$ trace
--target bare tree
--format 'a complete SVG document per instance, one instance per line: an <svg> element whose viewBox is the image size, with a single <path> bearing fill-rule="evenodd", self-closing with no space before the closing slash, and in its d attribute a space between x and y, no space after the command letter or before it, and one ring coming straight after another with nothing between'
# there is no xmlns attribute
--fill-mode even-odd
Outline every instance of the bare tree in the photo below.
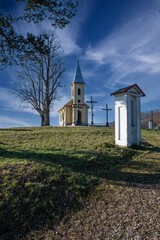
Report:
<svg viewBox="0 0 160 240"><path fill-rule="evenodd" d="M62 76L65 70L64 64L61 59L61 49L54 32L48 34L43 34L38 37L42 40L43 40L46 51L42 55L42 52L37 50L37 52L31 55L26 55L21 65L21 69L18 75L18 79L15 83L15 86L12 91L16 96L20 97L22 101L29 103L29 105L39 113L41 118L41 126L50 126L50 111L53 104L53 100L58 99L57 91L61 84Z"/></svg>

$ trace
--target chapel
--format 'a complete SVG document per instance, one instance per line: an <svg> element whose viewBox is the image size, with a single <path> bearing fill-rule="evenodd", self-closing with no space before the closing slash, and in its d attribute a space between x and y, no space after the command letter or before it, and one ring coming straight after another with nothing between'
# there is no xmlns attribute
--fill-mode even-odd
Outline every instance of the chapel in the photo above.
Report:
<svg viewBox="0 0 160 240"><path fill-rule="evenodd" d="M71 100L67 103L58 111L59 113L59 125L62 126L74 126L78 125L87 126L88 124L88 110L89 106L85 103L84 98L84 85L85 85L81 70L80 68L79 61L77 61L77 64L71 87Z"/></svg>

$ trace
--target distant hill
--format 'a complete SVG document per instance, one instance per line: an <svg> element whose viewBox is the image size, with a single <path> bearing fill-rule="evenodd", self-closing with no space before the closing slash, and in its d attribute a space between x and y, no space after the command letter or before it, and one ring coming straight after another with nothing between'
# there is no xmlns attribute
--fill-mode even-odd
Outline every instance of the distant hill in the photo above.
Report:
<svg viewBox="0 0 160 240"><path fill-rule="evenodd" d="M151 121L152 117L151 111L146 111L148 112L142 112L141 115L141 127L144 128L148 128L148 123L150 119ZM153 125L154 129L156 127L160 127L160 111L158 110L154 110L153 113Z"/></svg>
<svg viewBox="0 0 160 240"><path fill-rule="evenodd" d="M151 111L147 111L145 112L141 112L141 128L148 128L148 123L150 119L151 121L152 116L151 115ZM153 113L153 123L154 127L153 125L154 129L156 127L160 128L160 111L158 110L154 110ZM115 121L111 122L109 124L110 127L115 127Z"/></svg>

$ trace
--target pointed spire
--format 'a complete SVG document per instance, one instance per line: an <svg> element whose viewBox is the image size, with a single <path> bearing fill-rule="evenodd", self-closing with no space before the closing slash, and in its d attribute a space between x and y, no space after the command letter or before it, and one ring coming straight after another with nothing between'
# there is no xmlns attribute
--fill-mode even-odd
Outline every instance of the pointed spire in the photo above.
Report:
<svg viewBox="0 0 160 240"><path fill-rule="evenodd" d="M77 60L77 64L74 76L72 83L84 83L83 77L81 71L79 63L79 60Z"/></svg>

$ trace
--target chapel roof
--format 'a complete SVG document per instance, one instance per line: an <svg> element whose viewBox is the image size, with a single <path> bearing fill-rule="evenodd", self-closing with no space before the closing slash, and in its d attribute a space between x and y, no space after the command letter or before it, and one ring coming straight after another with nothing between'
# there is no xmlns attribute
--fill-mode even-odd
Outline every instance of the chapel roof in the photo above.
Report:
<svg viewBox="0 0 160 240"><path fill-rule="evenodd" d="M141 92L142 96L147 96L145 94L140 88L137 84L133 84L133 85L123 88L120 89L110 94L112 96L113 95L117 95L118 94L127 92L131 89L135 87Z"/></svg>
<svg viewBox="0 0 160 240"><path fill-rule="evenodd" d="M64 105L58 112L60 111L65 107L71 107L73 104L73 99L71 100Z"/></svg>
<svg viewBox="0 0 160 240"><path fill-rule="evenodd" d="M64 105L58 112L60 112L63 108L68 107L73 107L77 106L77 104L73 104L73 99L71 100ZM85 107L89 108L89 106L85 103L81 104L78 105L81 107Z"/></svg>
<svg viewBox="0 0 160 240"><path fill-rule="evenodd" d="M84 85L84 82L80 67L79 62L79 60L77 60L77 64L75 72L72 83L83 83Z"/></svg>

